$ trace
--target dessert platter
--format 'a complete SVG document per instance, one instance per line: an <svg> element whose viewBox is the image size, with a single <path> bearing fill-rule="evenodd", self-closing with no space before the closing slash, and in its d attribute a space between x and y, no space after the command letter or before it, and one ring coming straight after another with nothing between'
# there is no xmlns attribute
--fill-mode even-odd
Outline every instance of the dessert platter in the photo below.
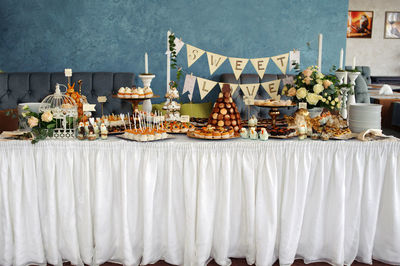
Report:
<svg viewBox="0 0 400 266"><path fill-rule="evenodd" d="M193 138L202 139L213 140L217 140L232 139L240 137L240 136L237 132L236 133L232 127L215 127L209 124L205 127L199 128L197 128L193 131L189 131L187 134L188 137Z"/></svg>
<svg viewBox="0 0 400 266"><path fill-rule="evenodd" d="M139 110L138 109L138 107L139 103L145 100L156 98L158 98L161 96L155 95L153 93L150 87L143 88L139 87L138 88L134 87L131 88L127 87L121 87L118 91L118 95L112 95L113 98L117 98L120 99L125 100L131 103L133 111Z"/></svg>
<svg viewBox="0 0 400 266"><path fill-rule="evenodd" d="M187 122L173 121L166 121L163 123L163 127L166 129L167 133L178 134L185 134L190 131L194 132L195 128L196 127L192 124Z"/></svg>
<svg viewBox="0 0 400 266"><path fill-rule="evenodd" d="M135 112L132 117L133 126L129 118L129 129L126 129L122 135L118 135L117 137L127 140L142 142L156 141L165 139L170 138L166 130L163 125L162 120L163 120L163 116L157 114L155 115L147 114L144 112Z"/></svg>
<svg viewBox="0 0 400 266"><path fill-rule="evenodd" d="M283 100L267 99L263 100L258 99L254 100L254 106L265 107L280 107L297 106L290 100Z"/></svg>

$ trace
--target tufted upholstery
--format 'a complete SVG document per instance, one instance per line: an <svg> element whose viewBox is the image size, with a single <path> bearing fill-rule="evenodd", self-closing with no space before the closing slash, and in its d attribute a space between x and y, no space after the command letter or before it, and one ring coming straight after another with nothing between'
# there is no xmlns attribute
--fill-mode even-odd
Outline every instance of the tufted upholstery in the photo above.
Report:
<svg viewBox="0 0 400 266"><path fill-rule="evenodd" d="M222 74L219 81L226 83L246 84L251 83L259 83L285 78L285 75L269 74L265 74L262 81L257 74L242 74L238 81L233 74L228 74ZM239 88L234 92L233 98L241 115L241 119L248 119L248 107L244 104L243 97L243 92ZM260 107L254 106L250 106L250 116L254 115L258 118L269 118L268 111L269 113L269 108ZM256 99L266 99L271 98L261 85L255 98ZM288 108L284 108L280 109L281 117L285 114L290 115L296 110L296 107L292 107ZM281 82L278 94L280 94L283 86L282 82ZM288 97L282 96L281 99L285 99Z"/></svg>
<svg viewBox="0 0 400 266"><path fill-rule="evenodd" d="M15 108L20 102L40 102L46 96L54 92L56 83L66 84L67 80L64 73L0 73L0 110L11 108ZM104 113L118 113L131 111L130 104L121 100L111 98L111 95L116 93L121 86L126 86L131 87L134 83L134 73L91 72L75 72L72 77L72 82L77 84L75 88L78 88L77 80L83 80L82 92L87 98L89 103L96 104L97 115L101 113L101 107L97 101L97 96L107 96L107 101L104 105Z"/></svg>

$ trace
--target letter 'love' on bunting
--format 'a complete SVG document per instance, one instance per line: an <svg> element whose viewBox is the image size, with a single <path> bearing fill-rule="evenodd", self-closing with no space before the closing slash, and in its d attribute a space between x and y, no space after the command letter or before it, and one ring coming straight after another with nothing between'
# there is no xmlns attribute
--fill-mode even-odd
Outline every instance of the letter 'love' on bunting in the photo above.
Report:
<svg viewBox="0 0 400 266"><path fill-rule="evenodd" d="M289 53L285 53L287 54L278 55L278 56L271 57L272 60L277 66L281 71L284 74L286 74L286 72L288 61Z"/></svg>
<svg viewBox="0 0 400 266"><path fill-rule="evenodd" d="M250 60L254 67L261 79L262 79L265 73L265 71L267 67L269 61L269 57L265 57L267 58L260 58L250 59Z"/></svg>
<svg viewBox="0 0 400 266"><path fill-rule="evenodd" d="M212 75L223 63L226 59L227 57L222 55L216 54L210 52L206 52L207 54L208 61L210 73Z"/></svg>
<svg viewBox="0 0 400 266"><path fill-rule="evenodd" d="M224 84L226 84L230 85L231 93L231 95L233 95L238 87L239 85L240 84L225 83L220 82L219 85L222 92L222 88Z"/></svg>
<svg viewBox="0 0 400 266"><path fill-rule="evenodd" d="M279 80L268 81L270 82L265 82L261 83L262 86L270 96L271 98L275 100L279 100L280 99L280 95L278 98L278 93L280 82L282 80L277 79Z"/></svg>
<svg viewBox="0 0 400 266"><path fill-rule="evenodd" d="M205 52L205 51L199 48L197 48L188 44L186 44L187 50L187 55L188 67L189 67L201 57Z"/></svg>
<svg viewBox="0 0 400 266"><path fill-rule="evenodd" d="M201 99L202 99L214 88L217 83L217 82L201 78L197 77L197 82L199 87L200 95Z"/></svg>
<svg viewBox="0 0 400 266"><path fill-rule="evenodd" d="M259 83L256 83L252 84L240 84L239 86L243 92L246 97L252 99L254 99L257 94L260 85Z"/></svg>
<svg viewBox="0 0 400 266"><path fill-rule="evenodd" d="M229 57L229 60L235 76L236 80L238 80L248 61L248 59L242 58L235 58Z"/></svg>

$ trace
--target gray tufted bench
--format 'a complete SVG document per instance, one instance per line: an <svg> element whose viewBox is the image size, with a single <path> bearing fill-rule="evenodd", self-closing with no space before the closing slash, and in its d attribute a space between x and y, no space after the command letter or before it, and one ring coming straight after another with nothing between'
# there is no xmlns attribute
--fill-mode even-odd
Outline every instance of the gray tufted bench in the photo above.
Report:
<svg viewBox="0 0 400 266"><path fill-rule="evenodd" d="M67 80L64 73L58 72L51 73L43 72L34 72L30 73L0 73L0 110L12 108L16 108L19 103L24 102L40 102L48 95L54 93L55 85L57 83L67 84ZM96 104L97 115L101 114L101 108L97 101L97 96L107 96L107 101L104 105L104 114L127 112L131 112L131 107L129 103L118 99L114 99L110 96L116 93L121 86L126 86L131 87L134 83L134 73L91 72L75 72L72 77L72 83L75 83L76 91L78 88L77 80L83 80L82 92L87 98L89 103Z"/></svg>
<svg viewBox="0 0 400 266"><path fill-rule="evenodd" d="M260 83L274 80L278 79L282 79L286 77L285 75L271 74L265 74L262 80L259 78L258 74L242 74L238 81L233 74L229 73L227 74L222 74L220 78L220 82L229 83L243 84L254 83ZM241 115L241 119L248 119L248 107L244 104L243 97L243 92L239 88L234 92L233 98ZM269 108L263 108L255 106L250 106L250 116L254 115L258 118L269 118L268 111L269 113ZM255 98L256 99L266 99L271 98L261 85ZM283 117L284 114L288 115L292 115L297 108L295 107L291 107L289 108L284 108L280 109L281 113L280 117ZM280 94L283 87L283 82L281 82L278 94ZM281 99L286 99L288 98L282 95Z"/></svg>

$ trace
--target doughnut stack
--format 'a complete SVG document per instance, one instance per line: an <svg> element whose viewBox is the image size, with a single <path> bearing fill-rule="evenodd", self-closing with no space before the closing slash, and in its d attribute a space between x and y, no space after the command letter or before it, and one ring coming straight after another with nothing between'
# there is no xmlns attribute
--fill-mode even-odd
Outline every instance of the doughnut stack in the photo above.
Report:
<svg viewBox="0 0 400 266"><path fill-rule="evenodd" d="M238 111L236 105L233 101L229 84L224 84L222 88L222 92L220 93L218 98L214 105L212 112L207 123L215 127L232 127L235 132L239 132L241 125L240 113Z"/></svg>

